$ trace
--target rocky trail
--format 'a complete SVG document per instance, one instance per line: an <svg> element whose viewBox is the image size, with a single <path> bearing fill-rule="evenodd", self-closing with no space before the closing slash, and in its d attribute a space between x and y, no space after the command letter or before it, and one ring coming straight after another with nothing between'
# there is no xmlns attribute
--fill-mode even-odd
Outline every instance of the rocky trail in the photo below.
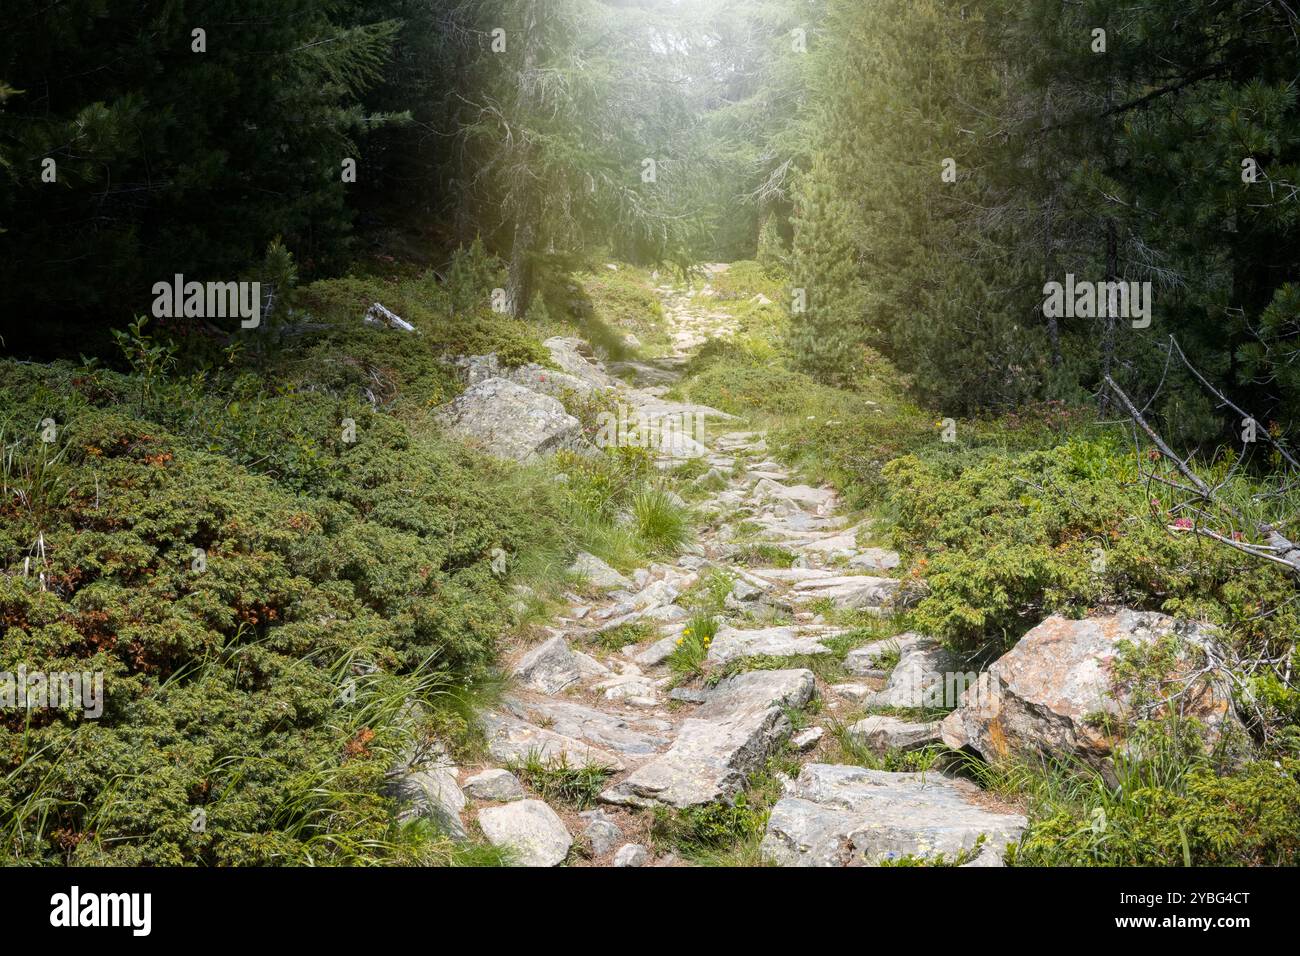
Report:
<svg viewBox="0 0 1300 956"><path fill-rule="evenodd" d="M431 766L404 778L458 835L474 820L490 843L508 848L525 865L683 865L685 861L649 840L650 808L684 809L734 801L778 751L798 760L799 773L782 778L783 795L772 808L760 849L765 862L793 866L865 865L921 859L968 866L1001 865L1005 846L1018 840L1027 820L967 780L945 771L891 772L826 761L842 754L831 730L840 726L861 747L881 757L940 743L988 749L980 730L1000 736L997 716L961 709L942 722L907 717L925 709L964 666L928 637L881 628L882 637L832 622L848 611L875 615L886 624L899 586L897 553L870 545L870 521L851 523L831 490L802 484L770 456L765 437L715 409L675 402L665 396L693 349L735 330L727 313L710 309L711 286L695 290L660 286L673 351L658 360L601 364L581 339L547 341L561 373L535 366L503 372L489 356L466 360L471 387L447 412L452 427L517 459L575 441L574 422L547 392L609 390L644 421L704 417L707 437L677 432L658 450L661 467L703 457L707 469L694 481L709 492L695 507L704 518L696 541L674 560L651 564L625 576L587 553L573 565L587 583L546 631L548 637L506 660L512 684L500 707L483 716L489 761L477 767ZM683 679L669 666L693 619L683 599L716 568L730 584L702 669L716 680ZM525 766L597 770L605 775L594 806L584 810L529 794L516 771ZM1161 622L1125 619L1088 638L1075 663L1086 672L1118 637L1158 630ZM849 679L827 685L806 663L838 651ZM1038 676L1040 698L1072 679L1067 662ZM1019 726L1028 737L1041 707L1030 689ZM1075 638L1050 619L1055 656ZM1014 661L1000 678L998 665L980 679L1015 686ZM1087 700L1052 726L1081 727ZM1017 727L1008 705L1006 727ZM767 555L790 557L775 566Z"/></svg>

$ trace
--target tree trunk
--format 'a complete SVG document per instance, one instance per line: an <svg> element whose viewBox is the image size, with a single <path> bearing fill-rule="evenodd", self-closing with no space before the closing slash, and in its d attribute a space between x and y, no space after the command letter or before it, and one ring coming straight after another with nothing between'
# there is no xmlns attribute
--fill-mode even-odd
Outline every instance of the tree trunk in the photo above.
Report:
<svg viewBox="0 0 1300 956"><path fill-rule="evenodd" d="M530 219L526 217L515 226L508 272L507 287L507 302L512 315L517 318L522 318L529 306L533 289L533 247L535 240L535 231Z"/></svg>

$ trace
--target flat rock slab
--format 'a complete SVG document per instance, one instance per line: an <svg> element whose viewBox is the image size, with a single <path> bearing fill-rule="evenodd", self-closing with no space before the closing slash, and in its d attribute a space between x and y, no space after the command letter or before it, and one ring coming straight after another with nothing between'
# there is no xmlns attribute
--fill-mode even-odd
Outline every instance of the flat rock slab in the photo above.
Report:
<svg viewBox="0 0 1300 956"><path fill-rule="evenodd" d="M829 489L820 489L801 484L793 485L786 485L771 479L761 478L756 484L754 490L755 497L760 499L769 498L796 504L803 507L822 512L829 510L835 503L835 493Z"/></svg>
<svg viewBox="0 0 1300 956"><path fill-rule="evenodd" d="M535 755L543 763L554 766L562 763L569 767L599 767L616 772L623 770L625 765L616 754L582 740L536 726L511 715L498 713L487 713L482 717L489 753L496 759L503 762L522 762Z"/></svg>
<svg viewBox="0 0 1300 956"><path fill-rule="evenodd" d="M574 702L547 700L526 700L511 698L505 702L512 714L535 725L545 725L548 730L575 739L584 741L606 750L629 755L648 755L656 753L667 747L671 740L663 736L636 730L629 721L613 714Z"/></svg>
<svg viewBox="0 0 1300 956"><path fill-rule="evenodd" d="M525 793L521 783L513 773L504 769L489 769L473 775L466 780L463 788L465 793L473 799L506 802L523 798Z"/></svg>
<svg viewBox="0 0 1300 956"><path fill-rule="evenodd" d="M1027 823L1023 815L995 812L986 796L973 783L932 773L891 773L847 765L807 764L790 792L774 806L762 845L763 856L783 866L830 866L877 865L885 860L909 857L954 861L960 853L974 850L981 835L986 840L976 859L989 857L988 862L999 862L1007 845L1018 840Z"/></svg>
<svg viewBox="0 0 1300 956"><path fill-rule="evenodd" d="M586 552L579 552L569 571L586 579L591 585L604 590L626 589L630 591L633 587L633 582L600 559Z"/></svg>
<svg viewBox="0 0 1300 956"><path fill-rule="evenodd" d="M759 568L749 572L751 576L757 577L772 583L797 584L801 582L823 580L838 577L837 573L829 570L813 568Z"/></svg>
<svg viewBox="0 0 1300 956"><path fill-rule="evenodd" d="M478 820L485 836L492 845L509 850L518 865L533 867L553 867L563 862L572 844L572 838L558 815L545 803L539 800L530 799L484 809L478 812Z"/></svg>
<svg viewBox="0 0 1300 956"><path fill-rule="evenodd" d="M783 707L801 707L811 699L815 685L812 673L806 669L749 672L721 681L695 713L683 722L671 748L599 795L607 803L637 806L666 805L681 808L730 799L746 785L749 775L759 768L778 745L791 734L792 727Z"/></svg>
<svg viewBox="0 0 1300 956"><path fill-rule="evenodd" d="M816 578L795 582L794 589L799 597L809 599L830 599L838 608L859 609L885 606L892 598L901 583L896 579L863 575L843 575L826 578Z"/></svg>
<svg viewBox="0 0 1300 956"><path fill-rule="evenodd" d="M583 448L587 445L578 419L568 414L559 401L502 378L490 378L473 385L450 403L437 410L437 419L450 433L479 445L486 452L497 457L523 462L564 448Z"/></svg>
<svg viewBox="0 0 1300 956"><path fill-rule="evenodd" d="M806 630L795 626L779 626L747 630L739 629L724 625L716 633L710 645L707 660L714 664L723 664L736 660L761 656L786 657L832 653L832 649L820 643L819 637L832 636L840 631L818 634L800 633Z"/></svg>
<svg viewBox="0 0 1300 956"><path fill-rule="evenodd" d="M901 751L915 750L940 742L940 721L918 723L910 722L889 716L876 715L868 717L852 725L848 732L852 738L878 755L883 755L890 750Z"/></svg>
<svg viewBox="0 0 1300 956"><path fill-rule="evenodd" d="M900 565L901 559L899 554L895 551L879 548L868 548L858 552L849 559L848 563L850 567L871 571L886 571L895 569Z"/></svg>

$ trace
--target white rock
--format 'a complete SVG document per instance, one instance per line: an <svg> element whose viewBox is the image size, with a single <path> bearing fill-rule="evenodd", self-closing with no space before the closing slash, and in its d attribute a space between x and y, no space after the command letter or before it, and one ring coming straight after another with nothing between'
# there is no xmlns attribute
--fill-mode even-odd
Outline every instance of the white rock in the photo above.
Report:
<svg viewBox="0 0 1300 956"><path fill-rule="evenodd" d="M563 862L572 844L571 837L558 815L546 804L540 800L530 799L479 810L478 820L485 836L492 845L508 849L518 864L531 867L553 867Z"/></svg>
<svg viewBox="0 0 1300 956"><path fill-rule="evenodd" d="M613 865L620 868L631 867L640 867L646 865L650 859L650 854L644 846L637 844L627 844L620 848L614 858Z"/></svg>
<svg viewBox="0 0 1300 956"><path fill-rule="evenodd" d="M791 737L790 744L798 751L806 751L814 748L824 736L826 730L818 725L798 732Z"/></svg>

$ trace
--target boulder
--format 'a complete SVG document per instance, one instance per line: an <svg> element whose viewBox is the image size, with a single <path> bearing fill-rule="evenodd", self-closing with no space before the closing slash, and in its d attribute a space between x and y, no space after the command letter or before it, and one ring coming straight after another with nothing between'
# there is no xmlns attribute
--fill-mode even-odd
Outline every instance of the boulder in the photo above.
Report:
<svg viewBox="0 0 1300 956"><path fill-rule="evenodd" d="M509 850L518 865L533 867L553 867L563 862L572 844L571 837L558 815L545 803L539 800L530 799L479 810L478 820L485 836L492 845Z"/></svg>
<svg viewBox="0 0 1300 956"><path fill-rule="evenodd" d="M959 697L979 676L973 671L961 671L959 660L936 641L922 638L910 642L902 648L900 660L889 674L885 687L868 699L868 706L875 708L948 708L956 706Z"/></svg>
<svg viewBox="0 0 1300 956"><path fill-rule="evenodd" d="M559 401L502 378L489 378L470 387L449 404L438 409L436 419L452 434L477 444L486 452L497 457L523 462L564 448L585 449L589 446L584 438L580 421L567 413Z"/></svg>
<svg viewBox="0 0 1300 956"><path fill-rule="evenodd" d="M523 798L525 793L521 783L513 773L504 769L489 769L469 777L464 784L464 792L474 799L505 802Z"/></svg>
<svg viewBox="0 0 1300 956"><path fill-rule="evenodd" d="M623 831L601 808L582 812L580 816L588 822L584 832L594 856L601 857L613 851L623 839Z"/></svg>
<svg viewBox="0 0 1300 956"><path fill-rule="evenodd" d="M547 348L555 365L566 373L597 387L613 387L616 381L602 369L588 359L584 353L589 351L589 346L582 339L574 337L553 337L545 340L542 345Z"/></svg>
<svg viewBox="0 0 1300 956"><path fill-rule="evenodd" d="M1081 757L1107 773L1110 755L1122 743L1113 731L1090 718L1105 714L1120 724L1131 715L1131 694L1117 683L1112 670L1122 641L1141 646L1168 638L1178 647L1173 679L1192 670L1197 648L1210 646L1213 632L1205 625L1178 622L1164 614L1121 609L1080 621L1052 615L1023 636L1013 648L992 664L962 696L959 707L942 722L943 741L955 749L970 748L990 760L1045 751ZM1214 737L1239 726L1228 688L1211 676L1198 678L1179 699L1179 711L1202 722ZM1187 685L1176 683L1169 687L1171 693Z"/></svg>
<svg viewBox="0 0 1300 956"><path fill-rule="evenodd" d="M972 783L934 773L889 773L852 765L806 764L788 793L773 808L762 845L763 856L783 866L833 866L874 865L906 857L966 863L979 846L976 859L997 865L1008 845L1018 840L1027 822L1020 814L998 811L984 793Z"/></svg>

